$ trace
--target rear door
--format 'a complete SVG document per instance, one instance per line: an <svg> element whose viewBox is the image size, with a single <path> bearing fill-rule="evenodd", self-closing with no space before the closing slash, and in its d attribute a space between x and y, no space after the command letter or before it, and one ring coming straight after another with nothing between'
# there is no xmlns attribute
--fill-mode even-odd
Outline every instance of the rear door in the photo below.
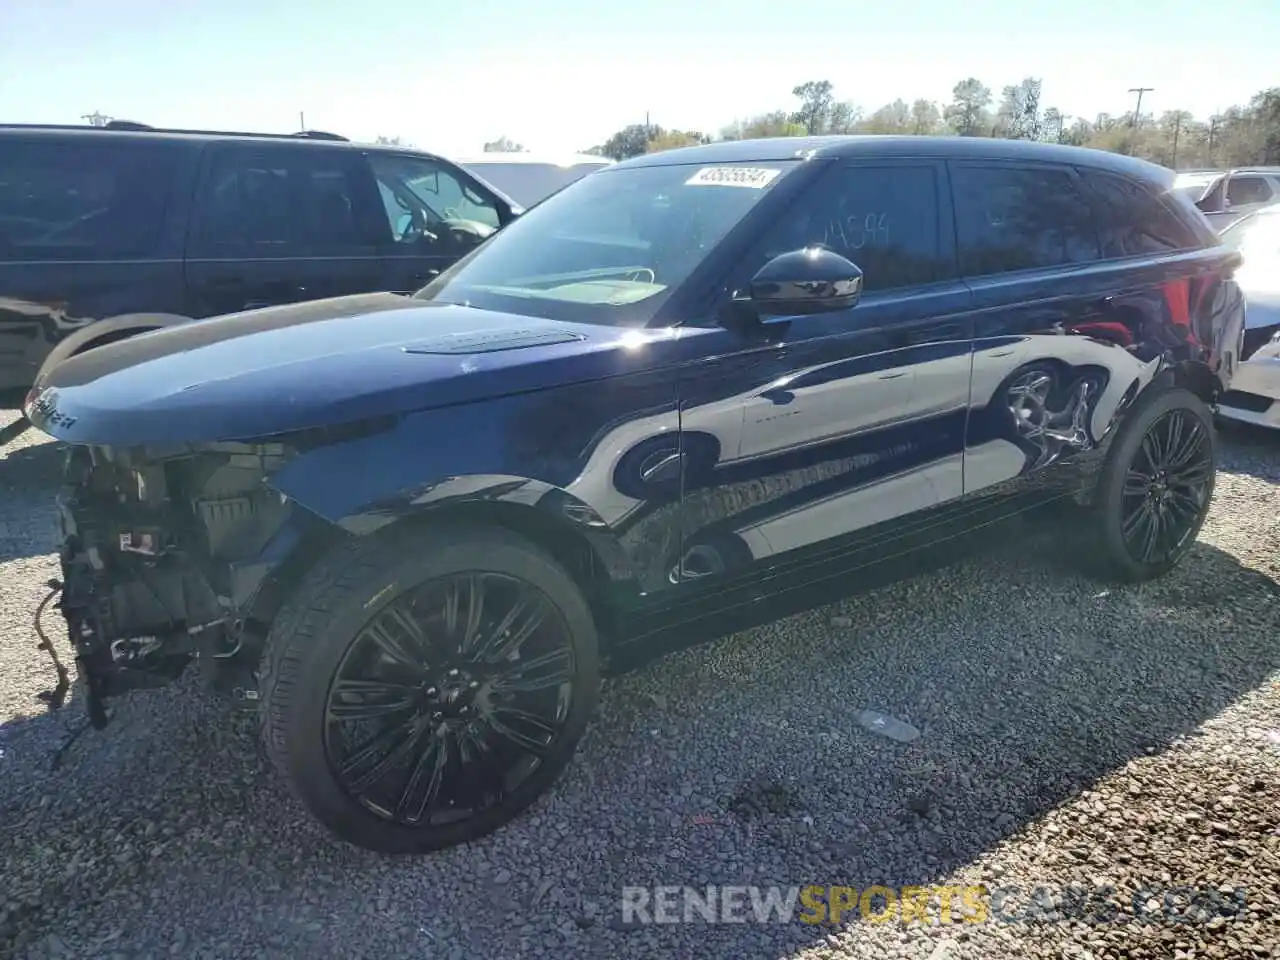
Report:
<svg viewBox="0 0 1280 960"><path fill-rule="evenodd" d="M182 237L194 151L176 141L97 131L69 134L41 132L22 134L6 131L0 144L0 395L25 392L51 348L70 333L96 320L134 312L183 312Z"/></svg>
<svg viewBox="0 0 1280 960"><path fill-rule="evenodd" d="M269 306L380 290L381 280L374 187L360 151L344 147L255 141L216 143L207 150L187 244L186 274L191 315L201 317Z"/></svg>
<svg viewBox="0 0 1280 960"><path fill-rule="evenodd" d="M421 288L503 226L506 206L478 181L456 167L435 158L378 151L368 157L379 198L378 240L384 289L399 293L411 293Z"/></svg>
<svg viewBox="0 0 1280 960"><path fill-rule="evenodd" d="M1071 472L1041 473L1098 446L1126 399L1153 376L1154 361L1168 350L1178 355L1195 334L1189 319L1200 290L1195 236L1160 200L1126 178L1054 164L988 161L951 163L961 270L973 292L976 315L972 410L965 452L965 492L1000 489L1035 499L1059 497L1070 483Z"/></svg>

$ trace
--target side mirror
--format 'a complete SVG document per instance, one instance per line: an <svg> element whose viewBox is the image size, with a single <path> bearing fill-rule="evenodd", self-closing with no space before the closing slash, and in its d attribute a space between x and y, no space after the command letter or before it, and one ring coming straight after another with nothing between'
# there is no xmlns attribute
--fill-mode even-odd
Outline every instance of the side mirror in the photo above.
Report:
<svg viewBox="0 0 1280 960"><path fill-rule="evenodd" d="M779 255L766 263L753 278L750 285L749 305L760 317L823 313L848 309L857 304L862 290L862 271L848 259L822 246L812 246Z"/></svg>
<svg viewBox="0 0 1280 960"><path fill-rule="evenodd" d="M514 203L509 204L499 199L498 204L499 228L505 227L518 218L525 212L525 209L519 205Z"/></svg>
<svg viewBox="0 0 1280 960"><path fill-rule="evenodd" d="M1225 212L1231 205L1226 195L1227 178L1223 177L1219 179L1207 193L1195 204L1205 214Z"/></svg>

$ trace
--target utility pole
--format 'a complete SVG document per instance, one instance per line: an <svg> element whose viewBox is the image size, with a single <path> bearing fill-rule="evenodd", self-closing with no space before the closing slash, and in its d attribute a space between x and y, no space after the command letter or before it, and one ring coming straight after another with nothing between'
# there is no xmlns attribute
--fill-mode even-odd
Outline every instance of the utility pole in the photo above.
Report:
<svg viewBox="0 0 1280 960"><path fill-rule="evenodd" d="M92 127L103 127L112 119L96 110L90 114L81 115Z"/></svg>
<svg viewBox="0 0 1280 960"><path fill-rule="evenodd" d="M1144 93L1153 91L1155 88L1147 87L1138 87L1134 88L1129 88L1128 92L1137 94L1137 99L1135 109L1129 126L1136 127L1138 123L1141 113L1141 104Z"/></svg>
<svg viewBox="0 0 1280 960"><path fill-rule="evenodd" d="M1172 149L1172 160L1171 165L1173 169L1177 169L1177 157L1180 132L1182 121L1182 115L1179 113L1175 115L1175 122Z"/></svg>
<svg viewBox="0 0 1280 960"><path fill-rule="evenodd" d="M300 110L299 115L299 131L302 132L306 130L304 112Z"/></svg>

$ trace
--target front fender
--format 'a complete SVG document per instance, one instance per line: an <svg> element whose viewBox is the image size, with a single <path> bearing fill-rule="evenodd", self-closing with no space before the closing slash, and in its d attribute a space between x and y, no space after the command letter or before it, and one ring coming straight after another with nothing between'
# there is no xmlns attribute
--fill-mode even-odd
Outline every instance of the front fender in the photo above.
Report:
<svg viewBox="0 0 1280 960"><path fill-rule="evenodd" d="M75 331L58 342L45 358L34 379L33 392L38 392L49 372L67 359L84 351L101 345L181 323L190 322L190 318L171 314L155 314L137 313L117 316L93 322Z"/></svg>
<svg viewBox="0 0 1280 960"><path fill-rule="evenodd" d="M655 484L653 490L617 490L615 463L637 440L618 441L626 425L595 434L572 407L561 407L554 397L514 397L474 404L465 404L343 429L344 437L320 434L279 438L299 452L268 478L268 484L300 506L350 534L363 537L404 519L469 511L518 525L525 519L528 532L546 531L553 536L570 536L589 547L602 570L622 593L654 589L679 527L678 484ZM643 424L642 438L676 422L673 410Z"/></svg>

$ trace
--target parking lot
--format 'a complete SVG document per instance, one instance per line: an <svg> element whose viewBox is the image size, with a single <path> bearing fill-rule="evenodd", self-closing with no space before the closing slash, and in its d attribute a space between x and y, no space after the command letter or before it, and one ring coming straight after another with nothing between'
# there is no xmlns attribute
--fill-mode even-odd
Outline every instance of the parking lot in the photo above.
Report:
<svg viewBox="0 0 1280 960"><path fill-rule="evenodd" d="M59 466L55 448L29 432L0 462L0 956L447 958L484 956L733 958L1280 957L1280 465L1280 440L1237 432L1224 437L1215 506L1194 554L1164 581L1114 589L1082 577L1056 557L1052 534L1008 544L998 553L669 657L606 684L599 715L564 781L528 815L483 842L423 859L387 859L335 844L284 792L260 753L255 722L201 693L197 677L117 702L111 729L85 732L54 758L83 720L75 703L50 716L36 696L55 681L50 662L37 649L31 614L55 572L52 497ZM958 887L979 884L1010 895L1003 912L982 922L905 922L850 911L839 925L624 921L623 887L664 885ZM1054 895L1068 884L1105 892L1116 916L1073 919ZM905 744L863 730L855 716L870 707L918 727L920 738ZM1237 906L1199 911L1183 901L1211 889ZM1031 910L1037 886L1049 895Z"/></svg>

